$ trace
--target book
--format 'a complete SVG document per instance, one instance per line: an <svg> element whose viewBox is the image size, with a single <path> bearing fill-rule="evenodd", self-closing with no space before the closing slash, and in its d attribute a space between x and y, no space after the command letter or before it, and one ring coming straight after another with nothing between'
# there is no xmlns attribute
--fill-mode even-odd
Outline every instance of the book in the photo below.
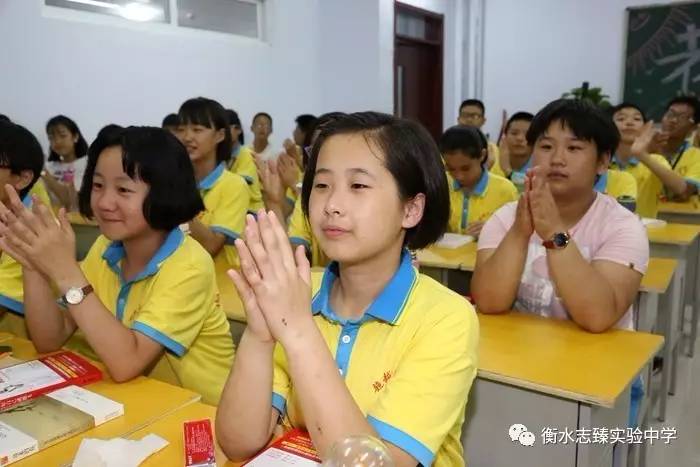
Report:
<svg viewBox="0 0 700 467"><path fill-rule="evenodd" d="M301 467L314 467L321 466L321 460L318 455L307 432L298 429L294 429L287 433L265 449L252 459L243 465L247 467L283 467L291 465Z"/></svg>
<svg viewBox="0 0 700 467"><path fill-rule="evenodd" d="M124 414L124 408L122 404L77 386L68 386L33 399L27 400L19 404L0 412L0 466L8 465L68 438L118 417Z"/></svg>
<svg viewBox="0 0 700 467"><path fill-rule="evenodd" d="M0 369L0 411L16 405L24 401L35 398L60 388L72 385L83 386L98 381L102 378L102 372L96 367L83 358L69 351L64 351L34 360L21 363Z"/></svg>
<svg viewBox="0 0 700 467"><path fill-rule="evenodd" d="M465 235L450 233L445 233L441 239L436 242L436 246L442 248L455 249L470 243L474 241L474 237L469 235Z"/></svg>

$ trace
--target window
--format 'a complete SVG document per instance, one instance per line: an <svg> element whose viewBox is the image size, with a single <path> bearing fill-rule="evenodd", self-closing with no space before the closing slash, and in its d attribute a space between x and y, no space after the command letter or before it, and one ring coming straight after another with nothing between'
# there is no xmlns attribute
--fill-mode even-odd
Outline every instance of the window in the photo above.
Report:
<svg viewBox="0 0 700 467"><path fill-rule="evenodd" d="M170 23L170 13L169 0L45 0L45 5L116 16L129 20L143 22L166 23Z"/></svg>
<svg viewBox="0 0 700 467"><path fill-rule="evenodd" d="M177 0L178 20L178 26L234 34L254 38L262 38L261 26L262 22L262 0Z"/></svg>

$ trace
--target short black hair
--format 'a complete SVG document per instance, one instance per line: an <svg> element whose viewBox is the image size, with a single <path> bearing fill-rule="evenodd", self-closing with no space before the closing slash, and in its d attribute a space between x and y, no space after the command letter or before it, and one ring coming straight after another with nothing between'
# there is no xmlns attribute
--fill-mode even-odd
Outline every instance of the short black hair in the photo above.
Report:
<svg viewBox="0 0 700 467"><path fill-rule="evenodd" d="M700 123L700 102L697 97L688 95L686 96L679 96L673 99L668 103L666 107L666 112L673 104L684 104L690 106L693 110L693 119L696 123Z"/></svg>
<svg viewBox="0 0 700 467"><path fill-rule="evenodd" d="M232 109L226 109L226 113L229 125L230 126L234 126L241 130L242 130L242 127L241 121L237 112ZM244 136L243 131L241 131L238 137L238 141L241 145L245 144L244 141Z"/></svg>
<svg viewBox="0 0 700 467"><path fill-rule="evenodd" d="M180 120L177 113L171 113L167 115L166 116L162 121L161 127L163 128L170 127L176 127L180 124Z"/></svg>
<svg viewBox="0 0 700 467"><path fill-rule="evenodd" d="M309 211L309 200L315 175L319 153L326 141L333 136L343 134L362 134L369 143L373 143L384 153L385 165L396 181L401 199L408 200L420 193L425 194L425 206L422 220L414 227L406 230L404 245L411 249L422 249L435 242L445 233L450 212L449 192L445 170L439 151L432 137L425 128L416 122L377 112L360 112L348 114L335 113L319 126L320 133L314 144L308 166L305 172L302 190L302 207L307 218Z"/></svg>
<svg viewBox="0 0 700 467"><path fill-rule="evenodd" d="M578 139L595 143L599 157L606 153L611 155L615 153L620 140L620 134L611 117L602 109L586 100L558 99L548 104L536 114L530 126L526 136L529 145L534 146L535 142L543 135L553 123L558 122L564 127L568 127Z"/></svg>
<svg viewBox="0 0 700 467"><path fill-rule="evenodd" d="M482 159L483 155L483 150L487 148L487 141L484 135L478 128L470 126L457 125L446 130L441 136L438 144L440 151L443 155L454 152L460 152L472 159Z"/></svg>
<svg viewBox="0 0 700 467"><path fill-rule="evenodd" d="M73 136L78 136L78 140L75 144L75 152L76 158L81 158L87 155L88 145L75 121L64 115L58 115L50 118L46 125L46 133L49 134L53 128L60 125L65 126ZM61 159L59 155L49 148L49 152L48 161L60 161Z"/></svg>
<svg viewBox="0 0 700 467"><path fill-rule="evenodd" d="M143 215L150 227L155 230L169 231L194 218L204 207L195 179L192 165L186 149L172 133L161 128L151 127L134 127L122 128L116 125L111 125L102 129L89 149L88 160L83 183L79 192L79 210L85 217L92 218L91 199L93 179L99 156L106 148L120 146L122 150L122 164L125 173L133 179L139 179L149 185L149 190L143 204Z"/></svg>
<svg viewBox="0 0 700 467"><path fill-rule="evenodd" d="M638 111L641 115L644 122L648 121L647 120L646 116L643 110L637 105L633 103L629 102L623 102L618 104L611 108L610 107L609 113L612 118L615 114L624 109L630 108Z"/></svg>
<svg viewBox="0 0 700 467"><path fill-rule="evenodd" d="M459 112L461 113L462 109L467 106L475 106L480 108L482 112L482 115L485 114L485 107L482 101L477 99L465 99L461 104L459 108Z"/></svg>
<svg viewBox="0 0 700 467"><path fill-rule="evenodd" d="M518 121L523 121L532 122L534 118L534 115L528 112L522 111L518 111L511 116L508 120L504 129L505 132L507 132L513 122Z"/></svg>
<svg viewBox="0 0 700 467"><path fill-rule="evenodd" d="M256 122L254 121L259 117L263 116L269 119L272 128L273 120L271 116L271 115L266 112L259 112L255 114L252 120L252 122Z"/></svg>
<svg viewBox="0 0 700 467"><path fill-rule="evenodd" d="M181 106L178 113L180 124L187 124L200 125L217 130L224 130L224 139L217 144L216 153L216 160L218 163L223 162L227 162L231 159L232 143L227 115L223 106L216 101L205 97L197 97L185 101Z"/></svg>
<svg viewBox="0 0 700 467"><path fill-rule="evenodd" d="M5 122L11 122L11 119L7 116L3 114L0 114L0 121Z"/></svg>
<svg viewBox="0 0 700 467"><path fill-rule="evenodd" d="M29 192L40 176L43 168L44 160L43 150L36 137L28 130L24 127L8 121L0 121L0 167L9 169L12 174L19 175L23 171L28 170L32 172L32 181L24 188L19 193L20 198L24 198Z"/></svg>
<svg viewBox="0 0 700 467"><path fill-rule="evenodd" d="M297 125L305 135L311 131L315 125L317 118L316 116L309 114L303 114L295 117L295 122Z"/></svg>

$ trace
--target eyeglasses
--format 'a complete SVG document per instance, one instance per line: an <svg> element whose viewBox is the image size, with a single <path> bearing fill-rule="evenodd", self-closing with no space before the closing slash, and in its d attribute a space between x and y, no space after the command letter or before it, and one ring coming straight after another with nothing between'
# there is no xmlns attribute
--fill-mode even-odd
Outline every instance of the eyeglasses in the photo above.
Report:
<svg viewBox="0 0 700 467"><path fill-rule="evenodd" d="M464 113L460 114L460 117L466 119L478 119L483 118L483 115L480 113Z"/></svg>
<svg viewBox="0 0 700 467"><path fill-rule="evenodd" d="M679 122L688 121L693 121L693 119L691 115L686 113L680 113L670 110L664 114L664 118L668 120L674 120Z"/></svg>

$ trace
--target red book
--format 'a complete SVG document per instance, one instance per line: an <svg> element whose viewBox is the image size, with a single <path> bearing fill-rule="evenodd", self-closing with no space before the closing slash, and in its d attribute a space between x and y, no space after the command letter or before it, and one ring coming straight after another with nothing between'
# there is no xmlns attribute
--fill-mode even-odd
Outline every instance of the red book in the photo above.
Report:
<svg viewBox="0 0 700 467"><path fill-rule="evenodd" d="M204 419L202 420L188 421L184 423L184 438L185 460L185 467L216 467L215 450L213 434L210 419Z"/></svg>
<svg viewBox="0 0 700 467"><path fill-rule="evenodd" d="M0 369L0 411L16 405L27 400L33 399L50 392L71 385L84 386L102 379L102 372L84 358L68 350L47 356Z"/></svg>
<svg viewBox="0 0 700 467"><path fill-rule="evenodd" d="M290 431L266 448L254 458L244 464L244 466L253 467L262 467L292 465L299 467L312 467L321 465L321 460L318 455L307 432L297 429Z"/></svg>

